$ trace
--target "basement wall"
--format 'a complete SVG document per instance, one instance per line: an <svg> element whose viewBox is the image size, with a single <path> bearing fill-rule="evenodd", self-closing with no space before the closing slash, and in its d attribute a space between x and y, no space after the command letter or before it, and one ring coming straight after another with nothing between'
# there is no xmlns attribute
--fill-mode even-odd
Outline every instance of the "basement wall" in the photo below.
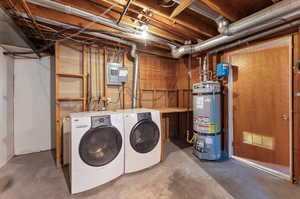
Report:
<svg viewBox="0 0 300 199"><path fill-rule="evenodd" d="M3 55L4 50L0 46L0 167L2 167L14 154L13 124L13 69L14 63L13 58Z"/></svg>
<svg viewBox="0 0 300 199"><path fill-rule="evenodd" d="M300 101L298 95L300 88L300 74L299 69L296 68L298 61L300 58L300 34L298 33L286 34L288 33L283 33L275 36L273 35L267 38L255 42L251 42L251 44L262 43L270 39L279 38L277 37L291 35L293 38L293 66L295 66L294 71L293 77L294 85L293 83L294 96L293 101L294 111L293 142L293 153L294 159L293 166L294 180L300 181L300 131L299 112L300 114ZM199 74L202 71L199 67L199 60L193 57L191 66L189 69L188 58L186 57L180 60L179 67L177 67L177 85L178 89L186 89L191 88L192 84L200 81ZM223 140L225 149L228 145L228 143L224 141L227 140L228 134L228 117L227 113L228 103L228 94L227 90L228 82L224 80L223 85L224 92L223 99L223 115L222 120L223 126L225 130ZM236 47L227 51L223 54L213 55L210 58L210 69L216 70L216 63L223 61L227 61L226 54L232 51L248 47L250 44L249 42L248 44ZM188 74L190 70L191 76L190 84L189 82ZM189 103L183 103L182 106L187 107ZM187 101L186 94L181 98Z"/></svg>
<svg viewBox="0 0 300 199"><path fill-rule="evenodd" d="M15 71L14 73L15 77L14 88L15 92L14 109L14 140L15 144L14 149L16 155L42 151L53 148L54 142L53 136L51 134L51 86L50 82L51 70L51 57L44 57L40 59L15 59Z"/></svg>

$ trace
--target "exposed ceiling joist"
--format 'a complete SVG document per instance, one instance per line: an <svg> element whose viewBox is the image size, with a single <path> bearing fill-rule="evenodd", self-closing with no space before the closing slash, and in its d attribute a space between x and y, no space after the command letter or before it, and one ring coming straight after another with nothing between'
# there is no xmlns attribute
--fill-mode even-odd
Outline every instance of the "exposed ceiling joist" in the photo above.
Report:
<svg viewBox="0 0 300 199"><path fill-rule="evenodd" d="M13 17L15 13L28 13L21 16L28 17L28 21L21 25L25 30L27 36L34 42L43 43L43 34L52 35L44 27L41 35L35 20L32 16L38 16L78 27L84 28L87 26L93 31L103 31L107 34L130 40L142 44L147 43L147 46L154 46L160 48L167 49L167 42L177 46L186 42L184 41L191 41L194 43L200 40L206 40L219 34L217 30L216 19L221 15L232 21L238 20L279 1L280 0L227 0L225 1L215 0L119 0L21 0L9 0L0 2L4 8L9 8ZM148 33L148 37L142 36L146 29ZM63 37L64 34L59 33L57 37ZM59 30L59 25L54 29ZM81 33L85 34L87 30L85 30ZM142 37L148 40L141 40ZM102 17L101 13L106 13ZM39 26L42 21L38 21ZM17 17L16 20L23 18ZM165 4L160 3L165 1ZM8 2L11 2L9 6Z"/></svg>
<svg viewBox="0 0 300 199"><path fill-rule="evenodd" d="M70 6L75 8L89 12L90 12L91 9L95 14L96 15L100 15L98 14L103 12L97 8L96 10L95 7L96 6L92 6L85 3L87 2L77 0L73 1L59 0L54 0L56 1L63 4L64 5ZM149 27L149 32L160 37L165 38L171 41L175 41L179 43L184 43L185 39L183 38L167 32L161 29L153 27ZM36 15L38 16L43 15L42 11L45 7L38 6L30 3L28 4L30 8L30 9L34 10ZM119 15L111 12L109 12L109 17L114 21L116 21L119 17ZM62 12L59 10L60 15L62 14L68 16L76 16L72 13L66 13ZM74 22L78 24L82 19L81 17L77 17L73 19ZM128 24L136 26L132 20L127 19ZM102 24L102 28L105 29L109 28L108 26ZM96 22L92 22L88 20L85 21L89 21L88 22L101 25L100 23ZM52 12L56 10L54 10L50 8L46 9ZM56 20L63 20L58 18L57 18ZM110 28L111 29L115 30L116 29ZM49 17L44 17L47 18Z"/></svg>
<svg viewBox="0 0 300 199"><path fill-rule="evenodd" d="M128 0L128 1L125 7L124 8L124 9L119 18L117 22L117 24L119 24L126 13L130 5L133 0Z"/></svg>
<svg viewBox="0 0 300 199"><path fill-rule="evenodd" d="M232 7L229 3L225 1L213 0L197 0L205 4L211 9L219 14L232 21L237 21L240 17L238 13L233 9L231 9Z"/></svg>
<svg viewBox="0 0 300 199"><path fill-rule="evenodd" d="M195 0L182 0L179 5L175 8L170 16L172 18L176 17L178 15L184 10L192 4Z"/></svg>
<svg viewBox="0 0 300 199"><path fill-rule="evenodd" d="M112 31L116 32L117 30L114 29L103 25L102 24L94 23L76 16L71 15L60 12L47 8L41 7L36 5L28 4L30 8L31 12L34 16L37 16L67 24L73 25L79 27L88 27L92 29L103 30ZM127 39L132 40L137 42L139 40L125 35L117 35L120 37ZM25 12L21 6L17 5L16 4L16 8L20 11ZM152 46L157 44L155 42L151 42ZM166 45L164 48L169 49ZM161 45L157 43L160 47L161 47Z"/></svg>
<svg viewBox="0 0 300 199"><path fill-rule="evenodd" d="M151 17L141 14L142 8L136 6L136 5L132 4L131 5L128 9L127 13L124 17L124 18L128 18L128 20L134 21L139 15L143 18L146 19L148 24L157 28L159 28L168 32L172 34L177 35L187 40L191 40L196 41L199 39L204 40L208 38L208 37L193 30L185 27L180 24L176 23L172 20L168 18L162 17L156 14L152 15ZM88 0L84 3L89 3L94 5L94 9L105 8L107 8L111 6L114 2L115 1L108 1L102 0L101 3L99 1L95 0ZM115 12L115 14L121 14L123 10L123 5L116 3L111 11L111 12ZM123 20L122 22L127 23L127 22Z"/></svg>
<svg viewBox="0 0 300 199"><path fill-rule="evenodd" d="M194 20L188 17L182 16L176 18L176 20L171 18L170 17L171 11L169 8L165 8L161 7L157 4L156 5L156 1L142 0L136 0L132 2L132 5L134 5L143 9L149 9L154 13L153 17L159 20L167 21L171 24L176 24L179 26L181 26L187 30L185 31L190 31L190 30L207 37L211 37L217 35L218 33L215 28L214 25L210 25L209 22L207 24L204 20L197 20L197 23L194 22ZM100 0L111 4L113 3L120 2L117 0ZM182 17L186 17L184 19L180 18Z"/></svg>

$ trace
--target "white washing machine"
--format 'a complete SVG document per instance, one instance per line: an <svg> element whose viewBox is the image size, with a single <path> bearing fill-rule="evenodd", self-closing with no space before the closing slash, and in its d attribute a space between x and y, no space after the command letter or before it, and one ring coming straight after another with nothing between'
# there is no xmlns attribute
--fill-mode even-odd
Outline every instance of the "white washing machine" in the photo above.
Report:
<svg viewBox="0 0 300 199"><path fill-rule="evenodd" d="M71 190L71 194L82 192L115 179L124 173L124 139L123 116L121 113L113 112L84 112L82 113L74 113L70 114L71 120L71 131L70 168Z"/></svg>
<svg viewBox="0 0 300 199"><path fill-rule="evenodd" d="M129 109L127 110L120 110L124 115L125 144L125 173L129 173L141 170L152 166L160 162L161 158L161 138L160 115L159 111L155 110L147 109Z"/></svg>

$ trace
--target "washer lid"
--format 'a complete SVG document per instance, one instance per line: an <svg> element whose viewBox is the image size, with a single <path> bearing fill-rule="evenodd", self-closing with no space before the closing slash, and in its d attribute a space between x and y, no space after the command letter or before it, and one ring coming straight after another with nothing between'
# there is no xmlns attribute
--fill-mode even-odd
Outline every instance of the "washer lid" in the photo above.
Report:
<svg viewBox="0 0 300 199"><path fill-rule="evenodd" d="M115 159L121 150L122 146L122 137L118 129L112 126L101 126L96 128L92 128L85 133L80 142L79 147L79 154L82 160L88 165L96 167L100 167L106 165Z"/></svg>
<svg viewBox="0 0 300 199"><path fill-rule="evenodd" d="M158 126L152 120L146 119L144 120L140 120L132 129L130 135L130 141L131 145L136 152L143 153L147 153L153 150L158 143L160 138L160 134Z"/></svg>

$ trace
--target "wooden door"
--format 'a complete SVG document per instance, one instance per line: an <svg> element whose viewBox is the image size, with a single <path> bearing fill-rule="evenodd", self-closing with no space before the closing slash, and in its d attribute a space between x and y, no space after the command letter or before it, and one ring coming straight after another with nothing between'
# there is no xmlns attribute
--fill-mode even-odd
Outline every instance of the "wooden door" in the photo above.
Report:
<svg viewBox="0 0 300 199"><path fill-rule="evenodd" d="M233 137L234 155L240 157L256 161L260 163L267 163L262 166L271 165L281 165L286 167L290 166L290 119L290 76L291 42L290 38L285 37L278 40L268 42L235 52L231 56L232 65L235 69L233 75L234 80L233 87ZM272 168L276 170L276 166Z"/></svg>

